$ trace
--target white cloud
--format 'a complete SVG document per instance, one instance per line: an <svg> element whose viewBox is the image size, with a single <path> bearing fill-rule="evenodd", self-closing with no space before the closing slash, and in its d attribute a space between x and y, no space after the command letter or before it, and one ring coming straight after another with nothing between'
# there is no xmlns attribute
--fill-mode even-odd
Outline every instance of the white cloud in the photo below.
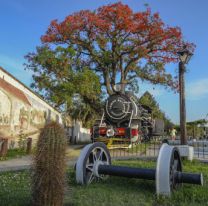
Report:
<svg viewBox="0 0 208 206"><path fill-rule="evenodd" d="M208 78L202 78L204 79L200 79L196 81L189 83L187 83L186 89L187 99L190 100L198 100L203 99L207 97L208 97Z"/></svg>

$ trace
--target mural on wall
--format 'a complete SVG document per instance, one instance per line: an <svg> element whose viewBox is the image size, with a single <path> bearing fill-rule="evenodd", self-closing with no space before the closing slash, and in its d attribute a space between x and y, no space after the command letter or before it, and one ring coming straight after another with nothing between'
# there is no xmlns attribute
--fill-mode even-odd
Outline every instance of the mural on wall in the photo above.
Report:
<svg viewBox="0 0 208 206"><path fill-rule="evenodd" d="M28 128L29 126L29 112L26 108L22 107L20 110L19 115L19 121L20 129L22 129L23 130Z"/></svg>
<svg viewBox="0 0 208 206"><path fill-rule="evenodd" d="M9 148L18 147L23 138L25 140L29 137L33 139L33 143L35 143L40 133L40 129L44 126L46 122L54 120L62 124L62 119L61 114L52 107L34 92L5 70L0 66L0 145L3 138L8 138L9 142Z"/></svg>
<svg viewBox="0 0 208 206"><path fill-rule="evenodd" d="M0 138L5 138L13 139L17 138L21 134L30 134L39 133L39 129L42 128L48 119L52 120L56 120L57 113L52 112L51 110L42 105L37 100L33 99L27 95L26 95L21 91L17 91L19 92L18 96L12 92L11 87L8 91L4 89L6 88L1 88L0 84ZM24 94L24 99L23 97Z"/></svg>
<svg viewBox="0 0 208 206"><path fill-rule="evenodd" d="M9 135L10 130L11 118L11 101L7 94L4 92L0 90L0 138L5 137L8 133Z"/></svg>
<svg viewBox="0 0 208 206"><path fill-rule="evenodd" d="M45 124L47 115L46 111L36 110L38 109L32 109L30 119L30 123L34 126L43 126Z"/></svg>
<svg viewBox="0 0 208 206"><path fill-rule="evenodd" d="M11 102L7 95L0 90L0 126L5 126L10 124L10 120L11 108Z"/></svg>

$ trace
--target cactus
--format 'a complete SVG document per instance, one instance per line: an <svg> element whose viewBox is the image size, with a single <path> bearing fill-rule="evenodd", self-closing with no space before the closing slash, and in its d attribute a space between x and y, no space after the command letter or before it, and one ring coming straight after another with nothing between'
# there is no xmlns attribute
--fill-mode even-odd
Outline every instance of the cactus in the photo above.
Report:
<svg viewBox="0 0 208 206"><path fill-rule="evenodd" d="M46 125L41 132L39 139L37 143L37 148L35 152L33 164L32 187L32 205L37 206L63 206L63 201L65 182L65 170L66 166L65 159L66 139L65 135L64 130L58 123L53 122Z"/></svg>

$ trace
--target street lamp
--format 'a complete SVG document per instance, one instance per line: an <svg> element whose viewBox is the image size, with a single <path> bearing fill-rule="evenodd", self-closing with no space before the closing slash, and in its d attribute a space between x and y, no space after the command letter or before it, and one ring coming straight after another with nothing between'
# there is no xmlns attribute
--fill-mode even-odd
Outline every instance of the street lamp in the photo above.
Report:
<svg viewBox="0 0 208 206"><path fill-rule="evenodd" d="M186 70L185 68L185 64L189 64L188 63L191 58L193 54L188 50L186 46L184 46L182 50L178 52L177 53L179 57L180 61L179 64L179 85L180 103L180 122L181 140L181 145L183 145L187 144L187 139L186 122L186 114L185 97L185 87L184 78L184 74Z"/></svg>

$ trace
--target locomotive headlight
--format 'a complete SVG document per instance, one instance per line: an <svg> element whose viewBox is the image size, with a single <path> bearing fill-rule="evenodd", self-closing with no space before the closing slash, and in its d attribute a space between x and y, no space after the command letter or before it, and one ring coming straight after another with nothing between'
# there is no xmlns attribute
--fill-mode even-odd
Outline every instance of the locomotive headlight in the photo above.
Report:
<svg viewBox="0 0 208 206"><path fill-rule="evenodd" d="M107 137L110 137L114 136L115 132L114 132L113 128L111 128L107 130L107 134L106 132Z"/></svg>
<svg viewBox="0 0 208 206"><path fill-rule="evenodd" d="M120 92L121 90L121 84L116 84L115 86L114 84L114 89L116 92Z"/></svg>

